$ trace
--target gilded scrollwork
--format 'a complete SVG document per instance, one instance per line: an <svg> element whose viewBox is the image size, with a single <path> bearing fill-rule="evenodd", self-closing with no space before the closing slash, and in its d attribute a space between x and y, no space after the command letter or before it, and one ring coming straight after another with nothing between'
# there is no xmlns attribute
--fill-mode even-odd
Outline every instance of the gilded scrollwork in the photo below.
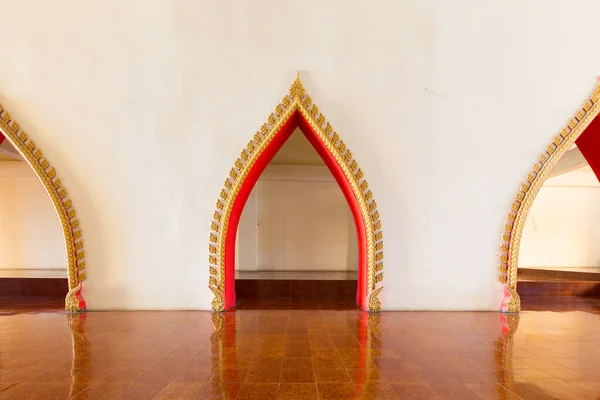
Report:
<svg viewBox="0 0 600 400"><path fill-rule="evenodd" d="M505 303L506 305L502 311L509 312L520 312L520 301L517 291L517 282L518 264L520 245L526 220L535 198L548 176L561 158L571 147L600 111L600 80L591 96L575 114L567 124L547 147L534 165L525 182L521 185L509 212L502 236L499 259L499 281L503 283L510 297Z"/></svg>
<svg viewBox="0 0 600 400"><path fill-rule="evenodd" d="M365 224L367 248L367 286L369 311L381 311L381 305L378 296L382 289L383 269L383 233L377 205L364 175L352 153L307 93L298 75L289 89L289 94L275 107L275 111L268 116L267 121L253 137L235 162L226 179L222 190L216 204L209 240L209 287L215 295L212 305L214 311L224 311L225 246L228 224L234 202L247 175L260 156L293 113L299 112L315 132L342 170L353 191Z"/></svg>
<svg viewBox="0 0 600 400"><path fill-rule="evenodd" d="M68 273L69 294L66 296L65 303L66 310L71 312L82 311L86 306L80 294L81 284L86 278L84 255L84 242L82 238L82 231L79 225L74 206L57 174L56 170L45 157L38 146L20 126L5 108L0 103L0 129L9 142L15 147L32 169L43 186L48 195L59 218L65 242Z"/></svg>

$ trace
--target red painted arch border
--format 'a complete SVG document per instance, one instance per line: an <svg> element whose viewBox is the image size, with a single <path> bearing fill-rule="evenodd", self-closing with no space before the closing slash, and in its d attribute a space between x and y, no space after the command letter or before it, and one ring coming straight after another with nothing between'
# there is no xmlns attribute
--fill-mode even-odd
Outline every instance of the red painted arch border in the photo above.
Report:
<svg viewBox="0 0 600 400"><path fill-rule="evenodd" d="M239 191L232 208L228 223L225 250L225 310L235 305L235 259L236 237L237 230L242 211L252 190L265 168L298 126L324 161L344 194L352 213L357 233L358 254L358 269L357 306L367 310L366 297L366 285L367 269L366 250L367 246L364 220L350 184L339 165L299 111L295 110L279 130L251 168Z"/></svg>
<svg viewBox="0 0 600 400"><path fill-rule="evenodd" d="M352 154L306 93L302 84L297 76L288 94L269 117L268 121L247 145L240 155L226 180L217 202L212 224L209 245L209 287L215 296L211 306L214 311L223 311L235 305L235 245L238 223L245 204L252 189L269 162L298 126L325 162L343 192L352 212L356 226L359 255L359 271L357 293L357 303L361 309L372 311L381 311L381 305L378 296L382 289L383 271L383 234L376 203L361 170Z"/></svg>

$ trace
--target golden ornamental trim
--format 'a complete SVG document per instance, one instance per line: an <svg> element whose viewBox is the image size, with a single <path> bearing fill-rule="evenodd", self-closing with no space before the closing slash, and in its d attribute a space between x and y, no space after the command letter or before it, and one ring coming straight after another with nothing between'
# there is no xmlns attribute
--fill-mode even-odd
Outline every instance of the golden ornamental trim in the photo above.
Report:
<svg viewBox="0 0 600 400"><path fill-rule="evenodd" d="M81 282L85 280L84 243L82 237L82 231L79 225L74 206L55 169L46 158L41 150L4 107L0 103L0 129L6 138L17 150L32 169L48 195L59 218L64 239L67 260L69 292L65 300L65 307L67 311L82 311L81 302L77 298L77 293L81 287Z"/></svg>
<svg viewBox="0 0 600 400"><path fill-rule="evenodd" d="M376 312L381 311L381 303L378 297L383 287L383 236L382 227L377 206L364 175L352 153L307 93L298 73L287 94L268 117L266 122L242 150L230 171L217 200L210 229L209 244L209 287L215 296L212 302L212 311L224 311L225 287L225 247L228 225L233 205L244 181L257 160L290 117L297 111L306 120L343 171L357 201L365 226L367 249L367 295L369 311Z"/></svg>
<svg viewBox="0 0 600 400"><path fill-rule="evenodd" d="M528 214L537 195L547 178L560 159L571 147L600 111L600 80L593 93L546 148L532 168L525 181L520 187L510 209L502 236L499 258L499 281L503 283L510 298L503 312L520 312L520 301L517 291L517 280L519 253L522 236Z"/></svg>

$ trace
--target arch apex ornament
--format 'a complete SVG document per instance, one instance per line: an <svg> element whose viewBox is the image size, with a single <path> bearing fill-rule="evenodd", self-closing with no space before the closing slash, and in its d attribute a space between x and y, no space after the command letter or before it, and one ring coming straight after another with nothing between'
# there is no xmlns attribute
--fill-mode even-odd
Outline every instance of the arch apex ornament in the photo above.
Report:
<svg viewBox="0 0 600 400"><path fill-rule="evenodd" d="M372 312L382 311L379 296L383 288L383 233L378 208L363 172L359 167L358 162L308 94L300 78L300 74L296 70L296 76L288 92L242 151L229 172L217 201L209 236L209 288L213 292L212 311L223 312L235 304L235 238L240 215L249 193L265 167L296 127L300 128L323 159L340 186L353 214L357 231L359 263L357 303L362 309Z"/></svg>
<svg viewBox="0 0 600 400"><path fill-rule="evenodd" d="M600 77L595 88L590 96L562 130L554 138L533 166L525 182L521 185L509 212L502 237L499 258L499 281L504 284L505 296L501 305L501 311L511 313L518 313L521 308L520 298L517 292L517 280L519 253L522 236L528 214L538 193L549 175L560 159L571 147L600 112Z"/></svg>
<svg viewBox="0 0 600 400"><path fill-rule="evenodd" d="M86 310L86 304L81 294L82 284L86 277L84 255L84 243L81 230L74 206L54 168L50 163L36 144L12 117L8 111L0 103L0 131L17 150L32 169L48 195L59 218L64 239L67 262L69 291L65 299L65 309L70 312L79 312Z"/></svg>

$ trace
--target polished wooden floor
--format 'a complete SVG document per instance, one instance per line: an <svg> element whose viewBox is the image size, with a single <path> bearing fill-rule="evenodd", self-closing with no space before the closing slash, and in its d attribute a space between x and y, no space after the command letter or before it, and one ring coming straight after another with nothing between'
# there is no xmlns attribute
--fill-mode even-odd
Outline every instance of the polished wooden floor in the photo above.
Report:
<svg viewBox="0 0 600 400"><path fill-rule="evenodd" d="M357 399L599 399L600 392L600 300L568 298L526 301L519 317L493 312L387 312L374 316L354 309L339 310L315 307L311 310L295 310L286 305L267 310L241 309L222 314L188 311L142 312L91 312L79 315L65 315L60 309L61 303L45 299L38 305L33 298L2 298L0 304L0 399Z"/></svg>

